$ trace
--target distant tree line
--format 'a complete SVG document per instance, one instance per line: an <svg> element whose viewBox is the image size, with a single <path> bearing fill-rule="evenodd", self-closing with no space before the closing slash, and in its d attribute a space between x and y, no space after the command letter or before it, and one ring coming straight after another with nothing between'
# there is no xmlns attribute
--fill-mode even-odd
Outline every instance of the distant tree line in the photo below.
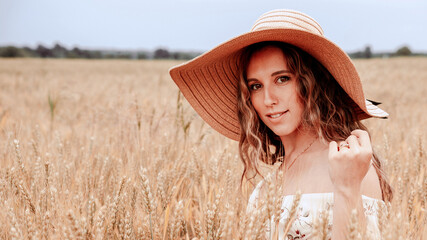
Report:
<svg viewBox="0 0 427 240"><path fill-rule="evenodd" d="M0 57L7 57L11 58L16 57L27 57L50 58L74 58L97 59L166 59L189 60L201 54L197 52L190 52L176 51L170 52L169 50L162 48L157 49L153 52L147 51L127 51L105 50L86 50L75 47L71 49L67 49L59 44L55 44L51 49L42 45L38 45L36 48L24 47L21 48L13 46L0 47Z"/></svg>
<svg viewBox="0 0 427 240"><path fill-rule="evenodd" d="M75 47L71 49L67 49L59 44L55 44L51 49L42 45L38 45L36 48L22 47L22 48L11 46L0 47L0 57L28 57L51 58L74 58L97 59L169 59L186 60L191 59L201 54L200 52L170 51L164 48L159 48L152 52L148 51L126 51L104 50L86 50ZM366 46L364 50L355 52L348 54L352 58L374 58L383 57L406 56L421 56L419 55L427 56L427 53L413 53L408 46L400 47L396 52L388 53L373 53L370 46Z"/></svg>
<svg viewBox="0 0 427 240"><path fill-rule="evenodd" d="M413 53L408 46L403 46L398 49L394 52L373 53L370 46L366 46L364 50L351 53L348 55L352 58L378 58L378 57L382 58L386 57L405 56L427 56L427 53Z"/></svg>

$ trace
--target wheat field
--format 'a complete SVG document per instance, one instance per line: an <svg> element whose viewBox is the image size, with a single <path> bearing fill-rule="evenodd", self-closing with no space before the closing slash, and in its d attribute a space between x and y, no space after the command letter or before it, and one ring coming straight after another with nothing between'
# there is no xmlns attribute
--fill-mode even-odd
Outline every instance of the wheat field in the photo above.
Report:
<svg viewBox="0 0 427 240"><path fill-rule="evenodd" d="M0 59L0 239L262 239L266 225L260 219L265 219L267 213L263 212L256 216L246 214L247 199L254 186L244 181L241 191L239 186L243 167L238 155L237 143L227 139L214 131L201 120L179 93L178 89L168 75L168 68L181 62L172 61L86 60L22 59ZM383 102L381 106L391 115L388 120L370 119L365 121L370 131L375 151L382 157L387 175L394 190L394 198L379 219L383 239L427 239L426 221L427 167L425 145L427 141L427 58L406 58L356 60L355 64L361 76L367 98ZM318 239L324 239L321 227L319 223ZM350 238L357 239L358 234L352 234Z"/></svg>

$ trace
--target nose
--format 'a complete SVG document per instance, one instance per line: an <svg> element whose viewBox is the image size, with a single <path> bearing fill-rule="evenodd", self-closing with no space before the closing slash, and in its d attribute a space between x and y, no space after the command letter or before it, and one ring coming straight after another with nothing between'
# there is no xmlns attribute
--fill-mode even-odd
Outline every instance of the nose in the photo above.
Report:
<svg viewBox="0 0 427 240"><path fill-rule="evenodd" d="M270 106L275 105L278 103L278 100L276 95L273 90L266 87L264 89L264 103L266 106Z"/></svg>

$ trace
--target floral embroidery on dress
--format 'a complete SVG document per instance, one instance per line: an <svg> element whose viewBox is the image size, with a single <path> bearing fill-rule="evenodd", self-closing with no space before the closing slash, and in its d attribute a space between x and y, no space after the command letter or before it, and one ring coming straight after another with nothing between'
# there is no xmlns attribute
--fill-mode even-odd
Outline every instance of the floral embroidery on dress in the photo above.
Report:
<svg viewBox="0 0 427 240"><path fill-rule="evenodd" d="M299 207L296 214L296 217L289 230L287 234L287 239L306 239L307 235L307 232L312 232L313 227L312 223L309 218L311 218L310 212L309 211L305 211L302 207Z"/></svg>
<svg viewBox="0 0 427 240"><path fill-rule="evenodd" d="M282 206L282 211L278 226L278 235L280 240L292 240L297 239L299 240L312 239L316 228L316 223L327 217L322 214L328 214L327 219L327 239L331 239L333 200L333 193L313 193L311 194L302 194L297 210L295 218L286 234L284 233L290 212L295 196L292 195L283 197ZM371 239L380 239L380 234L378 226L378 214L379 204L384 204L384 202L380 200L367 197L362 195L362 197L364 212L367 218L367 232ZM250 206L256 206L256 202L258 198L259 190L258 185L249 199ZM267 225L268 225L267 239L270 239L270 231L275 231L274 216Z"/></svg>
<svg viewBox="0 0 427 240"><path fill-rule="evenodd" d="M319 209L318 213L313 213L312 209L306 207L298 207L295 219L291 226L291 227L286 235L286 239L291 240L297 239L300 240L310 239L313 234L315 226L314 224L315 220L323 219L323 214L328 214L327 219L328 219L327 228L328 233L331 231L332 227L332 203L326 202L323 209ZM328 234L328 239L331 237ZM289 216L287 214L286 218Z"/></svg>

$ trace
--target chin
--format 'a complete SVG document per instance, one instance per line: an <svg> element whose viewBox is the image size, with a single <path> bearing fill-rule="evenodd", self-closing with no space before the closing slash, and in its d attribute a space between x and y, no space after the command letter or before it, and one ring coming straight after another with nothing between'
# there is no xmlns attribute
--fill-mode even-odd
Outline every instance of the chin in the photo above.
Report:
<svg viewBox="0 0 427 240"><path fill-rule="evenodd" d="M280 137L289 135L295 131L293 131L282 129L277 129L273 130L272 128L272 132L278 136Z"/></svg>
<svg viewBox="0 0 427 240"><path fill-rule="evenodd" d="M285 136L291 135L294 134L299 131L299 129L300 125L296 125L290 126L286 124L285 126L276 126L272 128L269 127L271 131L275 134L280 137Z"/></svg>

